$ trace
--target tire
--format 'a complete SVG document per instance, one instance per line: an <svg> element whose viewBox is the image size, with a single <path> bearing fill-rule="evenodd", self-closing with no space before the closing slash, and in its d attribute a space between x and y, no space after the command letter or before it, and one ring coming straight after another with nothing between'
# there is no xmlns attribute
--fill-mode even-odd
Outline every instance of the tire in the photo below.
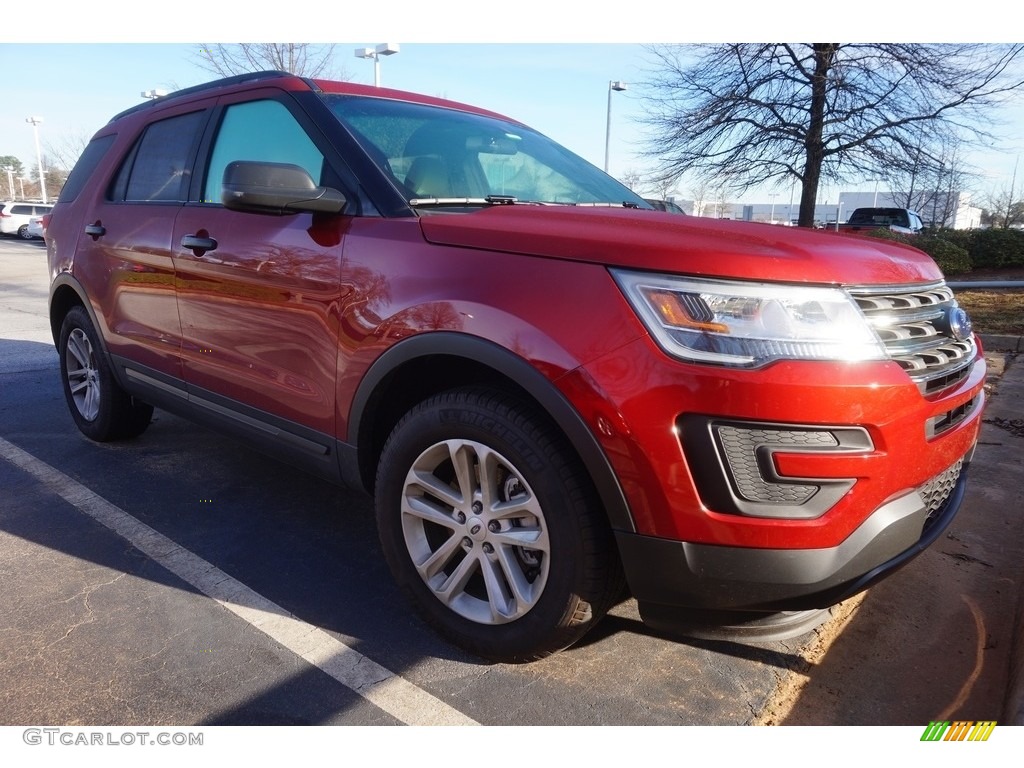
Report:
<svg viewBox="0 0 1024 768"><path fill-rule="evenodd" d="M29 240L34 239L33 236L28 233L28 224L22 225L18 228L17 233L18 237L22 239Z"/></svg>
<svg viewBox="0 0 1024 768"><path fill-rule="evenodd" d="M416 406L396 425L383 450L377 474L376 503L378 528L385 557L395 578L427 621L446 637L473 654L496 661L521 662L538 659L572 645L603 617L621 591L622 574L612 534L588 476L566 440L536 409L508 394L489 390L465 389L437 395Z"/></svg>
<svg viewBox="0 0 1024 768"><path fill-rule="evenodd" d="M93 441L104 442L135 437L143 433L152 419L153 407L134 398L121 389L114 379L102 351L98 335L85 309L81 306L74 306L63 320L59 341L60 368L64 392L70 412L79 430Z"/></svg>

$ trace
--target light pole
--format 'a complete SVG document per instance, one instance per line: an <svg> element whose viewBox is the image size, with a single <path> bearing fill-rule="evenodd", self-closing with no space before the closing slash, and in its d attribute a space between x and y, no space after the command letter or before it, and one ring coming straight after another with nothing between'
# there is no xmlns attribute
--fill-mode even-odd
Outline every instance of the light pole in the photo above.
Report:
<svg viewBox="0 0 1024 768"><path fill-rule="evenodd" d="M380 87L380 56L389 56L400 52L400 48L399 44L391 43L378 44L375 48L356 48L354 54L356 58L372 59L374 62L374 83L375 87Z"/></svg>
<svg viewBox="0 0 1024 768"><path fill-rule="evenodd" d="M622 81L609 81L606 126L606 140L605 155L604 170L607 174L609 170L610 134L611 107L613 90L619 92L627 90L627 85Z"/></svg>
<svg viewBox="0 0 1024 768"><path fill-rule="evenodd" d="M38 125L43 122L43 118L36 116L27 117L25 122L33 124L35 144L39 174L40 186L42 201L45 205L48 203L45 184L45 176L41 156L38 132Z"/></svg>
<svg viewBox="0 0 1024 768"><path fill-rule="evenodd" d="M6 166L5 168L8 178L11 199L12 201L15 199L15 195L13 181L13 173L14 169L13 166Z"/></svg>
<svg viewBox="0 0 1024 768"><path fill-rule="evenodd" d="M769 223L774 224L774 219L775 199L778 195L778 193L770 193L769 196L771 200L771 207L770 218Z"/></svg>
<svg viewBox="0 0 1024 768"><path fill-rule="evenodd" d="M19 181L21 196L21 200L25 200L24 184L25 178L23 175L19 177Z"/></svg>

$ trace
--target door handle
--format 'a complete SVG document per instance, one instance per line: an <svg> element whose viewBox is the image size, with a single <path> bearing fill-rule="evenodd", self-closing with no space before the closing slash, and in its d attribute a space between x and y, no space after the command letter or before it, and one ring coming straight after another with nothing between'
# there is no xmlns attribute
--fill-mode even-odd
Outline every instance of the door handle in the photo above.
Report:
<svg viewBox="0 0 1024 768"><path fill-rule="evenodd" d="M204 252L215 250L218 244L214 238L204 236L192 235L184 235L181 240L182 247L193 251L196 256L202 256Z"/></svg>
<svg viewBox="0 0 1024 768"><path fill-rule="evenodd" d="M98 222L94 224L86 225L84 230L86 235L91 236L95 240L106 234L106 229Z"/></svg>

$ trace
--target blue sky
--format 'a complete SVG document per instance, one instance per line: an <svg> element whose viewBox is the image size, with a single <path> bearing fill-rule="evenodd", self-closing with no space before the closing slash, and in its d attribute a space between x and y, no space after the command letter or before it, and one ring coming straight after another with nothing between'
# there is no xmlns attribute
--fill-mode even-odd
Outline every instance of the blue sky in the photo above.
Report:
<svg viewBox="0 0 1024 768"><path fill-rule="evenodd" d="M385 86L440 96L495 110L528 123L599 166L603 165L609 80L625 80L630 90L612 95L610 172L620 178L629 170L645 176L651 165L642 155L642 83L653 62L640 41L687 42L820 33L823 19L815 17L819 29L794 27L790 17L758 18L764 7L749 0L731 0L726 11L711 8L695 11L679 2L645 1L641 15L631 6L519 0L512 5L446 0L442 5L389 1L387 15L371 9L350 9L345 2L304 1L302 18L276 18L269 23L258 13L241 24L231 8L190 0L178 0L175 15L161 14L159 23L140 20L123 27L108 23L110 18L137 18L139 5L118 0L96 0L47 14L47 23L34 27L40 39L25 39L26 27L0 29L0 68L29 75L5 78L0 124L0 155L13 154L26 165L36 164L32 128L24 119L33 114L45 119L38 129L43 150L79 144L116 113L141 101L140 91L190 86L214 78L195 62L197 28L208 42L279 39L321 42L315 35L330 35L336 47L336 63L356 82L372 83L373 62L355 58L353 49L388 41L401 44L401 53L381 60L382 82ZM977 152L972 159L989 176L983 187L1008 183L1017 155L1024 153L1024 92L1007 113L1005 146L999 151ZM908 17L921 39L949 39L940 28L930 32ZM0 174L0 196L6 195L6 179ZM4 37L16 29L22 43ZM890 19L890 29L901 29L899 21ZM845 36L859 32L844 25ZM823 190L822 201L835 191ZM764 201L767 190L753 197ZM957 34L971 34L958 25Z"/></svg>
<svg viewBox="0 0 1024 768"><path fill-rule="evenodd" d="M537 128L597 165L603 165L608 84L611 79L637 83L646 64L643 46L623 44L525 45L424 44L400 42L401 53L381 59L382 85L468 102L512 116ZM0 46L0 69L10 72L27 67L32 77L9 78L3 88L5 105L0 116L0 154L13 154L27 165L35 163L32 128L24 119L33 114L45 119L39 127L41 144L56 146L94 132L116 113L141 101L140 92L155 88L187 87L216 77L196 64L196 44L20 44ZM639 135L636 121L639 105L632 90L613 94L611 172L618 174L642 163L635 157ZM336 60L354 82L373 83L373 62L354 57L354 49L383 41L374 39L337 43Z"/></svg>

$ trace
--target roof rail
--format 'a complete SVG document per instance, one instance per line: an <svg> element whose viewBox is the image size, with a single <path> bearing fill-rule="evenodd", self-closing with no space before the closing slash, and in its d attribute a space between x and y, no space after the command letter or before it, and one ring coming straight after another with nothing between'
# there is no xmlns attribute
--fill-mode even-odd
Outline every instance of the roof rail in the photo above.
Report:
<svg viewBox="0 0 1024 768"><path fill-rule="evenodd" d="M268 70L241 74L219 79L174 91L157 99L149 100L120 112L110 119L108 124L128 115L150 108L156 103L171 98L199 93L204 91L237 84L284 77L297 77L289 72L278 70ZM311 85L311 81L305 78L301 78Z"/></svg>

